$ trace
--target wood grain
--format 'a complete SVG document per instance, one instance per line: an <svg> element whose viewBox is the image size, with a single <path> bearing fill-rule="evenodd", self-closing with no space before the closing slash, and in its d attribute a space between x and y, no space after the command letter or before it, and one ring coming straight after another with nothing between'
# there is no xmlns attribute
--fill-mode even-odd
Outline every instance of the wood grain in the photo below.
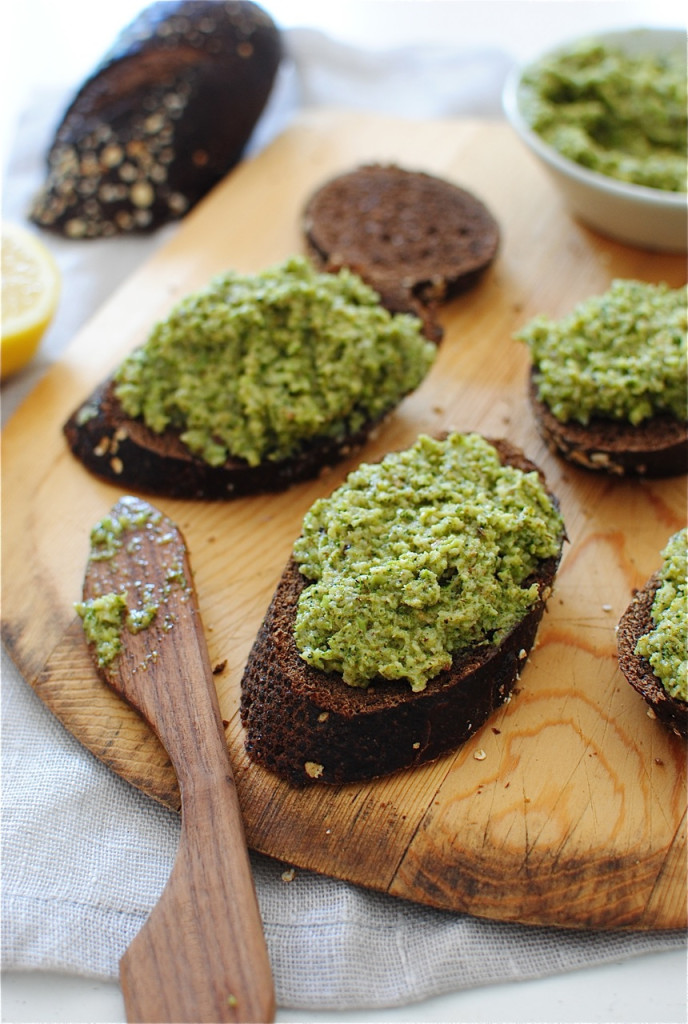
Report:
<svg viewBox="0 0 688 1024"><path fill-rule="evenodd" d="M258 270L302 249L298 218L307 196L326 178L368 160L389 160L448 177L485 200L501 224L503 241L496 263L477 288L449 304L442 313L445 336L430 376L369 442L359 457L371 459L413 441L419 432L453 427L508 437L542 467L561 502L569 540L537 644L512 701L464 748L428 766L361 786L293 790L246 760L237 709L242 668L307 506L339 483L358 458L283 494L222 503L156 502L179 526L187 539L248 840L251 847L284 861L423 903L497 919L572 927L656 929L684 926L686 919L685 830L686 797L685 744L647 717L645 705L616 668L615 625L634 591L654 570L666 538L686 522L686 478L650 482L610 479L568 466L549 453L538 437L525 399L529 358L512 334L535 314L564 315L579 299L605 290L615 276L683 284L683 258L635 250L598 237L568 217L549 181L502 123L454 121L410 122L357 113L319 111L303 116L261 156L242 165L184 221L178 233L94 317L8 425L4 436L3 637L22 672L44 701L97 757L167 806L179 807L179 791L168 758L136 714L104 690L87 663L73 611L87 554L89 528L120 495L116 487L92 479L67 452L59 431L68 414L177 298L222 269Z"/></svg>

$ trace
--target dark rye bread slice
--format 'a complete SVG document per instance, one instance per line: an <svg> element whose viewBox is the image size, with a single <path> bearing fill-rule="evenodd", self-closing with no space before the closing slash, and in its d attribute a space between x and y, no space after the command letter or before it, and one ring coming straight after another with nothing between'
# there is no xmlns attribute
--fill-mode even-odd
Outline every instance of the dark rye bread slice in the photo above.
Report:
<svg viewBox="0 0 688 1024"><path fill-rule="evenodd" d="M529 385L529 399L540 435L551 450L573 464L589 470L605 472L611 475L659 478L684 474L688 469L688 423L668 414L658 415L635 426L626 421L618 421L600 417L594 418L586 425L573 421L563 423L554 416L547 405L539 398L535 377L535 370L531 370Z"/></svg>
<svg viewBox="0 0 688 1024"><path fill-rule="evenodd" d="M166 0L148 5L119 35L108 53L80 87L57 127L47 155L47 177L31 209L30 218L41 227L77 239L149 231L185 215L239 160L270 95L281 59L281 35L269 15L259 5L238 0Z"/></svg>
<svg viewBox="0 0 688 1024"><path fill-rule="evenodd" d="M663 725L682 737L688 737L688 704L670 695L654 673L647 659L636 654L635 649L638 639L653 630L652 609L655 595L661 584L660 574L656 571L635 595L620 620L617 629L617 646L619 667L628 681L647 703L653 714Z"/></svg>
<svg viewBox="0 0 688 1024"><path fill-rule="evenodd" d="M318 438L306 443L290 458L253 466L241 459L231 459L220 466L212 466L190 452L180 439L178 433L170 429L161 434L153 433L141 420L128 418L114 392L114 382L110 378L96 389L86 401L74 411L64 425L63 431L72 453L95 475L134 490L171 497L194 499L227 499L246 495L283 490L293 484L317 476L321 470L340 461L361 447L375 424L369 423L352 435L340 438Z"/></svg>
<svg viewBox="0 0 688 1024"><path fill-rule="evenodd" d="M465 742L508 700L533 645L560 560L560 556L543 561L535 577L540 595L528 613L498 646L479 647L456 656L450 669L430 680L423 691L413 692L407 683L381 680L367 689L349 687L337 673L326 673L312 668L300 656L294 640L293 628L299 596L307 582L293 559L288 561L248 658L241 684L241 714L248 757L298 787L317 782L340 784L367 780L431 761ZM542 475L535 465L507 441L491 441L500 453L501 461Z"/></svg>
<svg viewBox="0 0 688 1024"><path fill-rule="evenodd" d="M443 332L435 317L439 304L474 285L496 256L500 238L499 226L488 208L470 192L429 174L392 165L369 164L329 180L307 202L303 216L303 229L309 254L320 270L336 271L345 266L355 271L380 294L383 304L393 312L411 312L422 319L427 337L439 342Z"/></svg>

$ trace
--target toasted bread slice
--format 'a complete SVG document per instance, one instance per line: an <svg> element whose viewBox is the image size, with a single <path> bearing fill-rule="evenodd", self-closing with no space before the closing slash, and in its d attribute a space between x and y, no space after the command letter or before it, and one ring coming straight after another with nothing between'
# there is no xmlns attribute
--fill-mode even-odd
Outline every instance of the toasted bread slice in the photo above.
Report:
<svg viewBox="0 0 688 1024"><path fill-rule="evenodd" d="M190 498L222 498L278 490L311 477L350 454L422 380L435 359L436 347L424 336L415 317L394 316L382 307L376 293L346 269L339 275L318 273L303 256L291 258L254 276L229 271L215 276L205 288L185 296L163 320L153 325L145 342L126 357L115 372L69 418L63 427L70 449L91 472L127 487L160 495Z"/></svg>
<svg viewBox="0 0 688 1024"><path fill-rule="evenodd" d="M443 332L436 320L438 305L472 286L493 261L498 250L500 235L498 224L484 203L471 193L435 176L390 165L370 164L325 182L310 198L304 210L303 227L309 254L319 268L330 271L346 266L355 271L380 294L383 304L393 312L410 312L422 318L426 335L439 342Z"/></svg>
<svg viewBox="0 0 688 1024"><path fill-rule="evenodd" d="M241 683L241 718L246 731L246 748L251 759L299 787L316 781L335 784L366 780L430 761L459 746L477 731L509 697L534 643L559 564L560 554L542 562L531 581L537 583L538 597L525 616L498 645L476 647L456 655L450 668L429 681L424 691L413 691L405 681L378 680L365 689L348 686L339 674L317 670L302 660L295 642L293 630L299 596L307 582L293 558L287 563L249 656ZM538 469L518 449L504 441L492 441L501 461L529 472Z"/></svg>
<svg viewBox="0 0 688 1024"><path fill-rule="evenodd" d="M585 469L621 476L625 475L652 478L659 478L679 475L688 471L688 423L668 414L657 415L635 426L627 421L598 417L593 417L586 426L576 421L562 422L554 416L547 405L539 397L532 369L529 387L529 399L539 432L550 449L568 461Z"/></svg>
<svg viewBox="0 0 688 1024"><path fill-rule="evenodd" d="M127 417L114 392L114 382L110 379L96 389L92 394L66 421L63 431L72 452L89 471L100 477L144 493L191 499L224 499L283 490L295 483L317 476L321 470L333 465L355 452L365 441L376 424L368 423L353 435L339 438L323 437L304 442L299 451L287 459L265 462L255 467L241 459L229 459L221 466L213 466L189 451L179 438L179 433L170 428L161 434L154 433L140 420Z"/></svg>
<svg viewBox="0 0 688 1024"><path fill-rule="evenodd" d="M647 659L634 653L639 638L653 630L652 608L655 596L661 584L659 570L638 590L619 621L617 632L617 644L619 667L630 684L646 701L652 713L663 725L682 737L688 737L688 703L670 695L654 673Z"/></svg>

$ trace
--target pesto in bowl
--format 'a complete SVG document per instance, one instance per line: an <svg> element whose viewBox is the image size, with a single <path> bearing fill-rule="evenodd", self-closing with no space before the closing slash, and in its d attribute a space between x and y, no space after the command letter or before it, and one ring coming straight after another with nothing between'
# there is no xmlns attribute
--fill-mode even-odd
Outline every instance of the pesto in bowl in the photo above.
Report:
<svg viewBox="0 0 688 1024"><path fill-rule="evenodd" d="M621 181L672 192L686 192L688 108L685 53L679 51L634 53L599 39L578 42L546 56L525 69L520 83L520 110L533 131L562 155L585 167Z"/></svg>
<svg viewBox="0 0 688 1024"><path fill-rule="evenodd" d="M624 90L618 80L621 62L653 62L683 65L685 77L686 29L640 27L597 33L594 40L572 40L550 50L523 67L517 67L508 75L503 92L503 110L516 135L538 162L558 191L568 212L581 223L608 238L652 251L685 253L688 242L688 205L686 193L686 152L681 150L685 133L685 112L675 98L667 103L668 121L663 110L656 118L658 125L665 124L658 136L651 124L653 116L642 118L643 143L632 128L635 102L624 105L620 98ZM616 55L608 70L613 86L610 102L622 112L620 135L611 127L615 120L602 98L583 97L580 91L571 93L569 110L566 89L559 90L561 74L549 77L542 73L558 102L539 100L535 90L523 82L541 68L557 65L568 53L597 46ZM630 166L641 167L644 184L637 183L635 172L629 173ZM634 82L633 86L651 93L651 86ZM549 141L532 126L537 120ZM602 95L606 92L600 80L594 87ZM675 171L667 171L668 165L678 169L678 191ZM669 182L671 187L654 187Z"/></svg>

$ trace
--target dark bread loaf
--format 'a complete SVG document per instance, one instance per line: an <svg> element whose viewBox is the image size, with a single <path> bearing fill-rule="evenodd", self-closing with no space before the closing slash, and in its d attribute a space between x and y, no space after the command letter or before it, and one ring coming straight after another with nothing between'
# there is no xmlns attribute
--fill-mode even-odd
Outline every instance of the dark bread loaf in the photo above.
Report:
<svg viewBox="0 0 688 1024"><path fill-rule="evenodd" d="M594 417L585 425L573 420L564 423L554 416L547 405L539 398L535 379L535 370L531 370L529 399L539 432L551 451L580 467L613 475L658 478L680 475L688 471L688 423L668 414L657 415L635 426L627 421L598 417Z"/></svg>
<svg viewBox="0 0 688 1024"><path fill-rule="evenodd" d="M255 4L241 0L178 0L151 4L122 32L109 52L79 90L59 124L48 153L48 175L42 191L35 200L30 215L35 224L73 238L89 238L150 230L184 215L238 162L270 95L281 57L281 36L268 14Z"/></svg>
<svg viewBox="0 0 688 1024"><path fill-rule="evenodd" d="M383 304L393 312L412 312L423 320L427 336L439 342L443 333L435 318L438 305L472 286L497 255L500 228L487 207L471 193L435 176L390 165L371 164L334 178L323 185L310 198L303 213L303 229L310 256L322 270L338 270L344 265L354 270L380 294Z"/></svg>
<svg viewBox="0 0 688 1024"><path fill-rule="evenodd" d="M321 437L304 443L298 453L287 459L252 466L242 459L230 459L221 466L213 466L194 454L181 442L177 431L169 429L162 434L155 434L139 420L127 417L113 391L114 383L108 379L66 421L63 431L72 452L91 473L126 487L148 493L188 499L225 499L282 490L298 482L317 476L320 471L339 462L362 446L374 424L368 424L355 434L344 438Z"/></svg>
<svg viewBox="0 0 688 1024"><path fill-rule="evenodd" d="M363 689L346 685L338 673L317 671L302 659L295 643L293 629L299 597L307 582L293 558L287 563L249 656L241 683L241 715L246 734L246 748L250 758L298 787L318 781L337 784L365 780L428 762L454 749L476 732L509 697L532 648L559 563L561 553L540 563L536 575L528 581L537 583L538 597L530 609L499 645L477 647L455 656L451 668L431 679L424 690L414 691L403 681L380 680ZM504 441L492 441L502 463L543 475L517 448Z"/></svg>
<svg viewBox="0 0 688 1024"><path fill-rule="evenodd" d="M617 632L617 644L619 667L628 681L647 703L652 712L662 724L680 736L688 737L688 703L670 695L654 673L647 659L634 652L639 638L653 630L652 608L655 596L661 584L660 574L656 571L636 594L619 621Z"/></svg>

